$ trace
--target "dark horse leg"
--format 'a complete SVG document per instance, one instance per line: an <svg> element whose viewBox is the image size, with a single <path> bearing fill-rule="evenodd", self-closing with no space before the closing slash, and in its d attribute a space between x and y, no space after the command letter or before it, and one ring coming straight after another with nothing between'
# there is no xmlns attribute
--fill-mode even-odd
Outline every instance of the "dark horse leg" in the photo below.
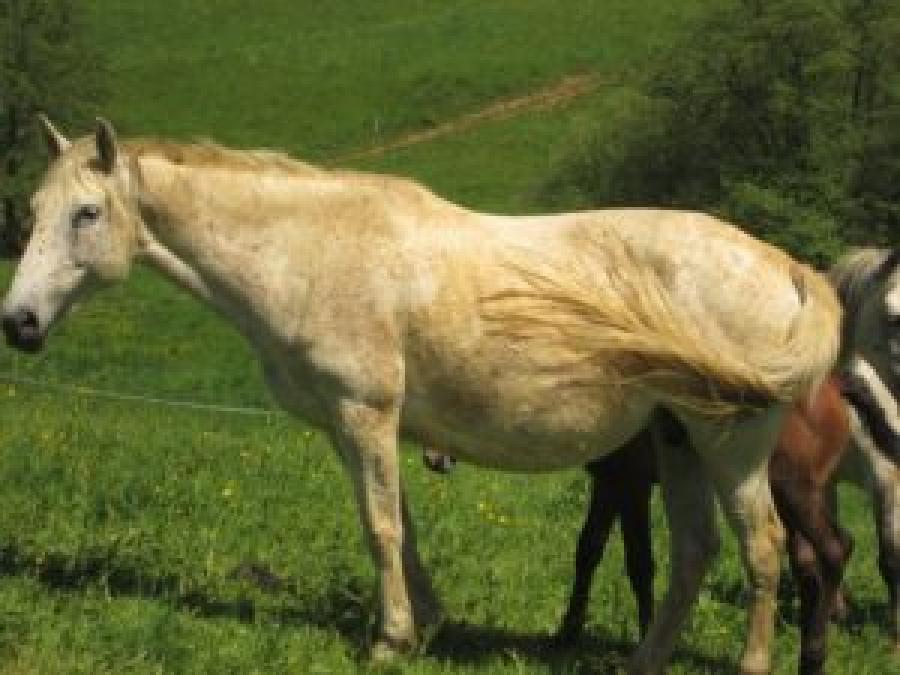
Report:
<svg viewBox="0 0 900 675"><path fill-rule="evenodd" d="M617 464L608 457L593 462L585 467L591 475L591 495L589 509L577 543L575 576L568 606L560 627L554 637L554 642L561 646L574 644L581 637L594 572L600 560L609 537L612 524L621 511L618 489L615 484L617 478L615 468Z"/></svg>
<svg viewBox="0 0 900 675"><path fill-rule="evenodd" d="M654 568L650 543L650 525L649 512L651 487L658 478L652 440L648 432L643 432L615 453L588 464L586 468L591 475L591 496L588 513L578 540L575 577L567 610L554 639L559 645L573 644L581 636L594 572L601 558L614 521L619 516L622 527L629 578L638 603L641 635L645 634L652 615L652 584Z"/></svg>
<svg viewBox="0 0 900 675"><path fill-rule="evenodd" d="M637 601L641 639L646 636L653 614L653 583L655 567L651 544L650 502L651 498L652 480L647 480L632 486L634 491L625 496L620 516L628 576Z"/></svg>
<svg viewBox="0 0 900 675"><path fill-rule="evenodd" d="M826 655L829 620L835 596L840 586L844 568L852 550L852 541L847 533L839 528L826 507L826 500L820 489L805 481L778 480L773 480L775 503L787 532L792 570L799 586L801 607L801 654L799 672L804 675L822 673Z"/></svg>

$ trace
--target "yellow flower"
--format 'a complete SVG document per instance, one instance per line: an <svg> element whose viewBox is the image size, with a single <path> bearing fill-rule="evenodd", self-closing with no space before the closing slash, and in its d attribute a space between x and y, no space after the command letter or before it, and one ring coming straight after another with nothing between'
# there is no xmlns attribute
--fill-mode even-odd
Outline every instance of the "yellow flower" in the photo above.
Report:
<svg viewBox="0 0 900 675"><path fill-rule="evenodd" d="M233 495L234 491L232 487L231 486L227 486L223 488L221 493L224 498L229 498Z"/></svg>

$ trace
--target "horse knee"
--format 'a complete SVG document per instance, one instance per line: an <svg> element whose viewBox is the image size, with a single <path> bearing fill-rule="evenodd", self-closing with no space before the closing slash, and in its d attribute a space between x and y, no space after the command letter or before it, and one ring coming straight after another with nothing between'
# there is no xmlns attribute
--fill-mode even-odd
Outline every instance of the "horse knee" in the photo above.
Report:
<svg viewBox="0 0 900 675"><path fill-rule="evenodd" d="M721 545L719 535L715 528L704 528L693 532L685 541L679 543L678 554L680 560L687 569L680 571L687 574L701 573L712 559L718 555Z"/></svg>
<svg viewBox="0 0 900 675"><path fill-rule="evenodd" d="M839 534L831 539L823 552L823 563L833 578L840 579L843 574L843 571L852 553L853 548L852 539L848 536Z"/></svg>
<svg viewBox="0 0 900 675"><path fill-rule="evenodd" d="M380 566L388 566L393 562L396 556L400 555L403 536L401 528L394 524L385 522L381 523L373 523L367 538L372 555Z"/></svg>

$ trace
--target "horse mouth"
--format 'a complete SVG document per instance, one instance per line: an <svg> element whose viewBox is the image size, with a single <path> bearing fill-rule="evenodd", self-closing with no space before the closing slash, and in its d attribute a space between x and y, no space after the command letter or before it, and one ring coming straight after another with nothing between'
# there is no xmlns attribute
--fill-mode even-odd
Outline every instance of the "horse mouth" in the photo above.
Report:
<svg viewBox="0 0 900 675"><path fill-rule="evenodd" d="M5 316L2 321L2 326L8 345L28 353L36 353L42 349L45 335L41 329L37 317L33 312L20 310L11 315Z"/></svg>
<svg viewBox="0 0 900 675"><path fill-rule="evenodd" d="M15 341L7 340L10 345L26 353L36 353L42 350L44 343L43 335L37 334L33 335L25 334L27 335L22 335Z"/></svg>

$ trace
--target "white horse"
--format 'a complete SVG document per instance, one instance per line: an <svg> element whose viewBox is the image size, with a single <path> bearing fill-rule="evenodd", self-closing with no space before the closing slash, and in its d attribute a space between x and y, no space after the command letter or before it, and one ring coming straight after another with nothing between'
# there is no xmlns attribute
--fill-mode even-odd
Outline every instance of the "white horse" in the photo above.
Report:
<svg viewBox="0 0 900 675"><path fill-rule="evenodd" d="M581 465L622 445L661 408L681 420L696 450L674 448L661 457L663 487L672 534L672 573L670 591L630 667L637 672L659 672L666 661L715 547L714 491L739 539L752 592L742 669L757 672L768 670L782 532L772 504L765 468L787 404L810 391L831 370L837 357L841 308L828 281L775 249L712 217L691 213L644 209L520 217L486 215L446 202L413 182L391 177L315 168L271 152L237 152L216 146L143 141L119 143L110 124L101 120L95 135L70 142L43 119L53 161L33 199L34 229L3 306L3 326L10 344L34 352L70 303L94 286L123 279L135 258L146 261L221 311L256 348L269 384L285 409L327 430L352 479L362 522L380 578L382 617L373 655L385 657L415 644L422 628L437 619L437 604L418 558L399 477L398 436L407 436L473 463L512 470L534 471Z"/></svg>
<svg viewBox="0 0 900 675"><path fill-rule="evenodd" d="M853 252L841 258L831 270L831 276L847 314L844 326L844 350L862 355L875 372L861 371L856 375L866 381L865 391L870 395L870 404L859 409L884 416L882 426L886 425L900 435L900 416L897 405L900 395L900 250L865 248ZM879 547L879 569L888 589L891 635L896 649L900 650L900 449L890 437L880 442L864 433L853 433L855 451L848 454L840 470L841 478L854 483L872 494ZM852 422L855 427L860 427L857 410L853 410Z"/></svg>

